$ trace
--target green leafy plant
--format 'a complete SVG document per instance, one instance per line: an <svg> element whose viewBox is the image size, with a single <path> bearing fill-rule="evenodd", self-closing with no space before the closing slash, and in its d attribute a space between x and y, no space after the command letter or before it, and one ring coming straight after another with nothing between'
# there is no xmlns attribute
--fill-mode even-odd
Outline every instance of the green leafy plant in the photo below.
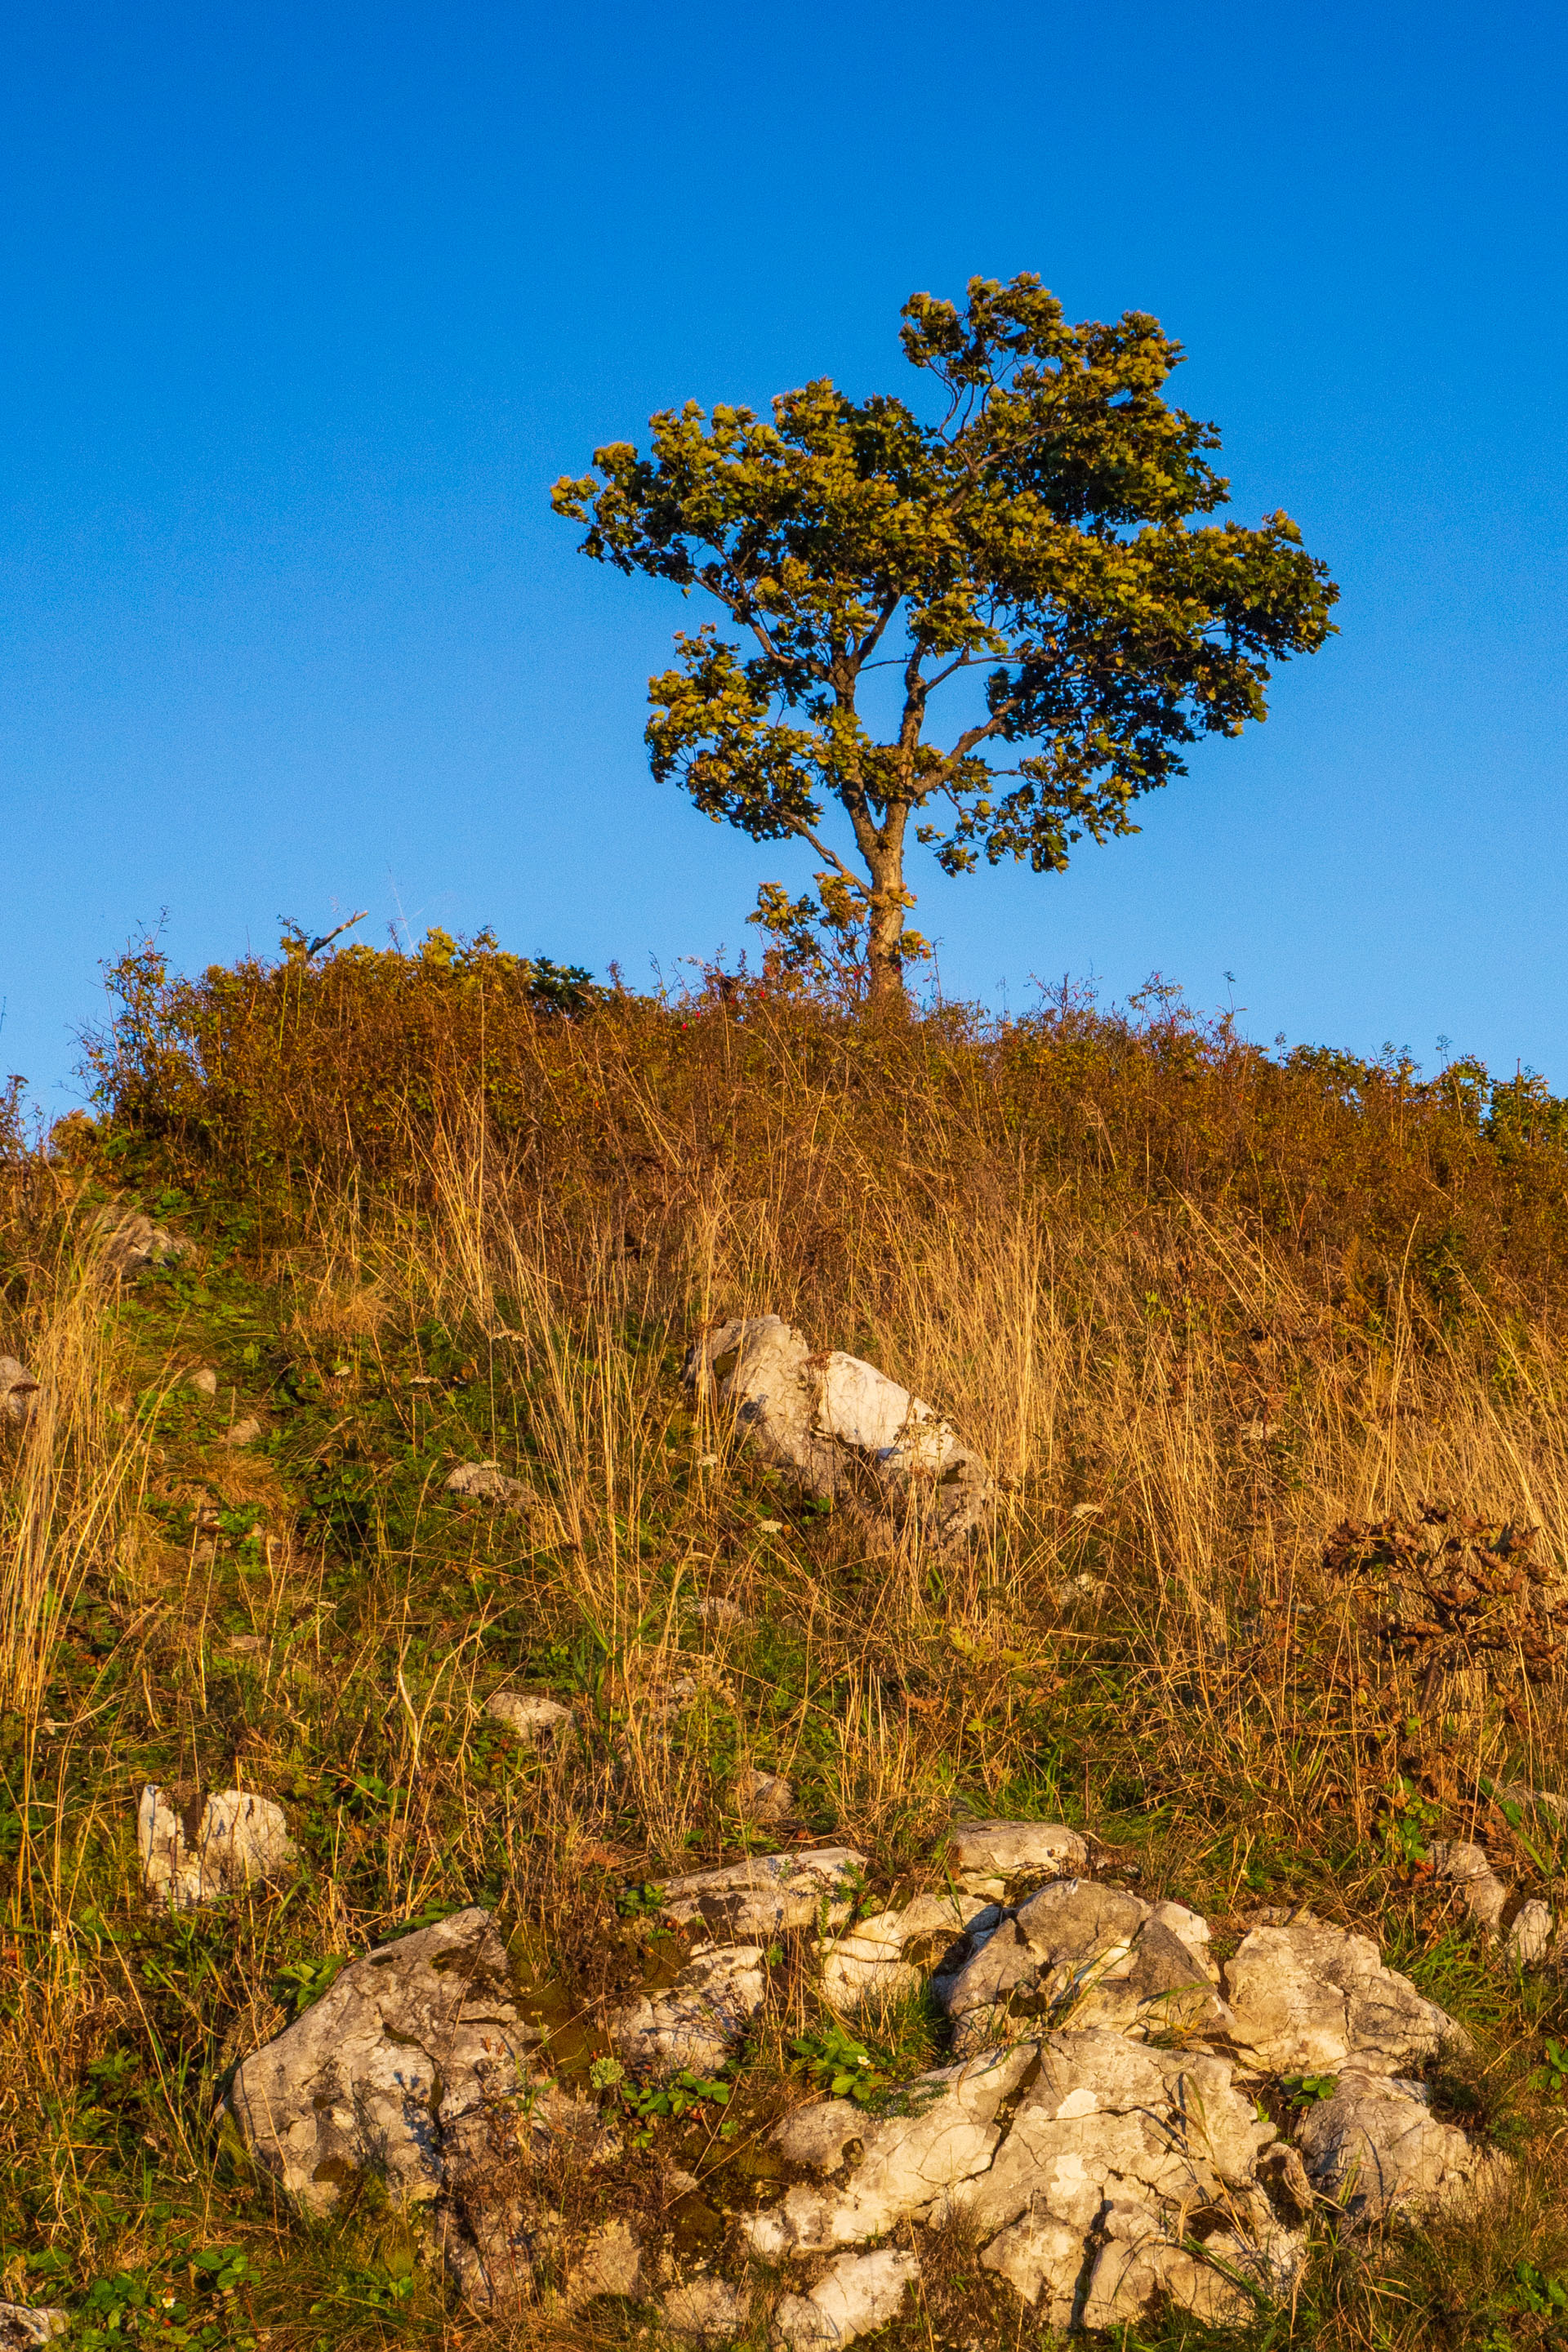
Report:
<svg viewBox="0 0 1568 2352"><path fill-rule="evenodd" d="M867 2107L878 2103L892 2089L894 2080L865 2045L835 2022L792 2040L789 2048L814 2084L837 2097L847 2097Z"/></svg>
<svg viewBox="0 0 1568 2352"><path fill-rule="evenodd" d="M324 1994L347 1962L343 1955L328 1955L318 1958L300 1960L284 1965L279 1971L276 1997L291 2007L293 2016L297 2018Z"/></svg>
<svg viewBox="0 0 1568 2352"><path fill-rule="evenodd" d="M658 1884L650 1883L628 1884L620 1889L616 1896L616 1909L621 1917L630 1919L647 1917L662 1910L664 1900L663 1890Z"/></svg>
<svg viewBox="0 0 1568 2352"><path fill-rule="evenodd" d="M1307 2105L1328 2100L1333 2096L1338 2087L1338 2077L1328 2074L1302 2074L1281 2077L1281 2087L1288 2098L1297 2105Z"/></svg>
<svg viewBox="0 0 1568 2352"><path fill-rule="evenodd" d="M698 2112L704 2106L728 2107L732 2087L721 2076L704 2077L684 2068L661 2083L645 2085L634 2082L622 2062L606 2056L595 2060L589 2071L589 2082L595 2090L614 2093L622 2107L644 2128L633 2136L633 2145L645 2147L651 2143L653 2123L664 2118L680 2119ZM721 2137L731 2137L734 2126L727 2121L720 2126Z"/></svg>
<svg viewBox="0 0 1568 2352"><path fill-rule="evenodd" d="M1568 2098L1568 2044L1547 2036L1543 2042L1544 2063L1532 2072L1529 2079L1531 2086L1558 2100Z"/></svg>

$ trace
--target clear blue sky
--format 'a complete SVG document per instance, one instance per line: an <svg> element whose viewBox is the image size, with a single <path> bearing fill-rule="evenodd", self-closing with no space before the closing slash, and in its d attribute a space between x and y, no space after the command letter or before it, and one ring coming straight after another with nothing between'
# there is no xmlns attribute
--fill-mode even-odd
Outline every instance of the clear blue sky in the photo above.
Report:
<svg viewBox="0 0 1568 2352"><path fill-rule="evenodd" d="M1235 994L1250 1034L1434 1054L1435 1039L1568 1083L1564 990L1564 136L1568 22L1554 6L971 5L488 7L468 0L272 0L260 8L52 3L7 15L0 100L4 659L0 659L0 1059L58 1108L103 959L167 907L167 945L187 965L276 945L279 913L326 929L337 909L500 933L505 944L647 979L649 961L740 947L759 880L805 881L812 857L718 831L645 770L644 684L691 607L585 562L547 507L550 480L685 396L752 402L824 373L858 393L913 383L895 341L907 294L1035 268L1079 317L1151 310L1188 346L1176 396L1220 423L1240 518L1286 506L1342 581L1341 637L1281 676L1267 728L1198 751L1190 778L1148 803L1139 838L1083 853L1068 877L913 876L951 992L1025 1003L1031 975L1092 974L1116 997L1159 968L1205 1005Z"/></svg>

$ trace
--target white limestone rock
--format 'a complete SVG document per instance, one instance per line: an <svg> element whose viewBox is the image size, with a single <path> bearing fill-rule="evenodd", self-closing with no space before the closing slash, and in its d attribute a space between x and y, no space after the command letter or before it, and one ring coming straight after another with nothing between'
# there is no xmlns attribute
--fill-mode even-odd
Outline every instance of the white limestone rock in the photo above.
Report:
<svg viewBox="0 0 1568 2352"><path fill-rule="evenodd" d="M1006 2036L1020 2018L1046 2016L1055 2023L1103 2027L1142 2038L1151 2033L1210 2033L1225 2030L1228 2017L1215 1993L1211 1970L1139 1896L1081 1879L1060 1879L1042 1887L992 1935L956 1977L943 1980L940 1995L955 2021L954 2049L962 2055Z"/></svg>
<svg viewBox="0 0 1568 2352"><path fill-rule="evenodd" d="M762 2004L766 1986L766 1954L759 1945L733 1944L699 1948L669 1989L644 1994L618 2013L612 2024L613 2036L625 2059L637 2075L658 2078L686 2069L703 2076L710 2075L739 2045L751 2021Z"/></svg>
<svg viewBox="0 0 1568 2352"><path fill-rule="evenodd" d="M458 1496L511 1503L526 1500L529 1491L525 1483L503 1474L493 1459L459 1465L450 1473L445 1482L446 1491Z"/></svg>
<svg viewBox="0 0 1568 2352"><path fill-rule="evenodd" d="M1384 1966L1371 1939L1334 1927L1305 1911L1287 1924L1253 1927L1222 1972L1222 1987L1232 2016L1228 2037L1244 2062L1261 2072L1285 2074L1335 2074L1352 2064L1362 2073L1391 2074L1408 2072L1449 2046L1468 2046L1462 2029L1438 2007L1422 1998L1406 1978Z"/></svg>
<svg viewBox="0 0 1568 2352"><path fill-rule="evenodd" d="M215 1367L202 1366L195 1369L186 1375L184 1385L199 1397L209 1401L216 1397L218 1386L218 1375Z"/></svg>
<svg viewBox="0 0 1568 2352"><path fill-rule="evenodd" d="M1503 2189L1514 2168L1501 2153L1486 2149L1432 2115L1425 2085L1377 2073L1347 2070L1340 2075L1333 2095L1309 2107L1295 2133L1309 2175L1319 2192L1343 2204L1353 2222L1364 2223L1401 2213L1418 2219L1443 2208L1471 2207Z"/></svg>
<svg viewBox="0 0 1568 2352"><path fill-rule="evenodd" d="M858 1919L844 1936L821 1946L823 1994L832 2007L852 2011L869 2000L883 2001L919 1991L933 1962L939 1964L986 1907L977 1897L946 1890L915 1898L903 1911L887 1911Z"/></svg>
<svg viewBox="0 0 1568 2352"><path fill-rule="evenodd" d="M235 1790L211 1794L193 1823L190 1808L183 1811L155 1784L144 1785L138 1807L138 1840L144 1889L149 1902L157 1909L187 1910L240 1891L247 1885L286 1876L299 1860L281 1807L252 1792Z"/></svg>
<svg viewBox="0 0 1568 2352"><path fill-rule="evenodd" d="M780 2346L798 2347L837 2347L847 2346L864 2335L888 2326L898 2315L909 2289L919 2282L919 2264L913 2254L889 2248L865 2254L842 2256L830 2264L820 2280L805 2295L785 2295L775 2308L773 2339Z"/></svg>
<svg viewBox="0 0 1568 2352"><path fill-rule="evenodd" d="M542 1696L503 1689L492 1693L485 1704L485 1715L502 1723L521 1739L531 1745L548 1746L571 1736L574 1719L570 1707Z"/></svg>
<svg viewBox="0 0 1568 2352"><path fill-rule="evenodd" d="M697 2277L668 2290L659 2308L667 2329L684 2341L705 2347L728 2344L740 2336L749 2320L749 2299L739 2288L717 2277Z"/></svg>
<svg viewBox="0 0 1568 2352"><path fill-rule="evenodd" d="M0 1422L18 1428L28 1420L34 1408L34 1401L40 1392L40 1385L26 1370L18 1359L8 1355L0 1355Z"/></svg>
<svg viewBox="0 0 1568 2352"><path fill-rule="evenodd" d="M973 1530L989 1507L994 1489L985 1465L931 1407L868 1363L837 1349L814 1352L807 1339L774 1315L731 1320L701 1335L689 1353L684 1376L698 1390L717 1381L719 1393L766 1459L779 1463L816 1496L854 1502L859 1490L869 1490L881 1511L899 1517L912 1513L941 1540L951 1539Z"/></svg>
<svg viewBox="0 0 1568 2352"><path fill-rule="evenodd" d="M99 1221L99 1228L104 1237L102 1265L110 1278L126 1278L140 1273L149 1265L193 1255L195 1245L187 1239L174 1236L141 1213L120 1213L106 1211Z"/></svg>
<svg viewBox="0 0 1568 2352"><path fill-rule="evenodd" d="M70 2314L61 2308L49 2306L27 2306L0 2301L0 2352L34 2352L66 2333L70 2324Z"/></svg>
<svg viewBox="0 0 1568 2352"><path fill-rule="evenodd" d="M1088 1864L1088 1848L1082 1837L1063 1824L988 1820L958 1824L952 1832L948 1862L959 1889L988 1900L1001 1900L1013 1885L1081 1874Z"/></svg>
<svg viewBox="0 0 1568 2352"><path fill-rule="evenodd" d="M1158 2213L1216 2203L1254 2186L1259 2155L1277 2137L1273 2124L1258 2116L1252 2100L1235 2087L1230 2061L1202 2051L1152 2049L1105 2030L1052 2032L1039 2046L1040 2069L1019 2100L1004 2140L988 2169L954 2190L951 2205L967 2214L979 2237L986 2241L1029 2211L1074 2226L1085 2239L1108 2199L1146 2204Z"/></svg>
<svg viewBox="0 0 1568 2352"><path fill-rule="evenodd" d="M820 2150L837 2170L846 2149L858 2138L861 2156L840 2189L795 2185L777 2205L744 2219L742 2230L757 2256L773 2261L858 2242L885 2234L898 2221L923 2213L989 2165L1004 2135L994 2118L1035 2062L1034 2048L1028 2045L925 2074L908 2084L904 2112L872 2119L846 2101L821 2103L836 2111L827 2128L817 2126ZM800 2116L790 2119L786 2147L804 2149L808 2127Z"/></svg>
<svg viewBox="0 0 1568 2352"><path fill-rule="evenodd" d="M740 1939L768 1939L786 1929L846 1924L868 1863L865 1855L852 1847L831 1847L749 1857L741 1863L691 1874L662 1883L663 1913L673 1924L687 1925L700 1920L713 1932Z"/></svg>

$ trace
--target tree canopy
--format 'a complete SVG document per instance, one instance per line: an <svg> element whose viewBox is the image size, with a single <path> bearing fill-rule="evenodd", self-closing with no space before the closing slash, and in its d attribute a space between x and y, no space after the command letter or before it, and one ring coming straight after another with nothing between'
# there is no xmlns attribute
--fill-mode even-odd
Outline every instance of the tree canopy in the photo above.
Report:
<svg viewBox="0 0 1568 2352"><path fill-rule="evenodd" d="M901 993L903 965L925 946L909 929L904 863L909 824L950 875L1013 857L1043 873L1065 868L1073 842L1134 832L1133 802L1184 772L1184 751L1204 734L1233 735L1265 714L1269 666L1323 645L1337 589L1283 511L1253 527L1207 519L1228 501L1228 484L1207 462L1220 436L1163 397L1183 349L1146 313L1073 325L1037 277L971 281L964 308L919 293L902 310L904 354L941 389L929 417L890 394L854 401L825 377L774 398L771 423L743 406L688 404L655 415L649 453L618 442L595 451L596 474L554 485L555 511L587 525L584 553L712 596L731 625L677 633L677 665L650 680L647 740L655 774L679 780L700 809L763 841L799 836L817 852L828 919L863 921L872 995ZM862 872L822 835L828 801L847 814ZM763 919L785 930L809 911L770 885Z"/></svg>

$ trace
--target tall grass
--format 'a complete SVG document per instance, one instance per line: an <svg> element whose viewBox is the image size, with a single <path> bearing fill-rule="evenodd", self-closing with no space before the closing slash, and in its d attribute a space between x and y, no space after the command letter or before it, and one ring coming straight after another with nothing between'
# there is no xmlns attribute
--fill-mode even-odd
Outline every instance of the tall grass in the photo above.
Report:
<svg viewBox="0 0 1568 2352"><path fill-rule="evenodd" d="M1414 1516L1426 1499L1534 1526L1559 1577L1568 1566L1567 1153L1542 1091L1319 1055L1278 1061L1157 1000L1115 1020L1068 1003L1004 1026L948 1011L889 1026L717 979L686 1002L542 1000L529 969L448 944L419 958L353 955L174 980L147 956L123 968L96 1119L69 1123L8 1228L5 1330L44 1383L40 1413L5 1458L4 1672L28 1755L50 1690L70 1687L78 1711L18 1868L38 1934L0 2029L0 2128L32 2232L84 2265L153 2256L156 2205L84 2130L79 2165L57 2162L22 2090L38 2016L67 2142L117 2051L142 2051L160 2196L274 2253L292 2282L267 2308L275 2343L385 2340L339 2282L379 2260L371 2216L307 2241L215 2174L199 2129L226 2064L285 2019L287 1981L433 1905L482 1897L513 1931L575 2065L639 1958L616 1891L754 1839L736 1783L750 1764L789 1774L809 1831L860 1844L878 1885L932 1883L954 1810L1068 1815L1102 1841L1102 1861L1205 1908L1222 1935L1256 1902L1306 1898L1453 1979L1494 2067L1518 2082L1555 1996L1469 1944L1451 1895L1413 1874L1405 1831L1481 1833L1521 1884L1541 1867L1486 1792L1505 1781L1568 1789L1562 1685L1507 1654L1434 1680L1392 1653L1324 1553L1339 1521ZM724 1315L765 1311L872 1360L951 1415L998 1475L993 1521L963 1549L808 1510L679 1372L694 1332ZM219 1786L234 1773L289 1804L309 1867L285 1901L258 1895L210 1931L157 1929L141 1975L83 1919L139 1917L129 1802L138 1773ZM1321 2273L1292 2341L1415 2345L1447 2288L1391 2249ZM207 1266L114 1308L90 1262L89 1201L136 1191L205 1238ZM757 2128L800 2088L787 2050L819 2002L803 1951L752 2043L743 2111ZM269 1426L264 1452L225 1451L177 1381L199 1345ZM575 1736L539 1757L510 1750L481 1710L501 1681L569 1698ZM447 1470L488 1456L529 1488L520 1510L454 1503ZM100 1570L124 1605L90 1661L71 1650L73 1598ZM1497 2243L1549 2259L1550 2212ZM1545 2179L1555 2122L1531 2108Z"/></svg>

